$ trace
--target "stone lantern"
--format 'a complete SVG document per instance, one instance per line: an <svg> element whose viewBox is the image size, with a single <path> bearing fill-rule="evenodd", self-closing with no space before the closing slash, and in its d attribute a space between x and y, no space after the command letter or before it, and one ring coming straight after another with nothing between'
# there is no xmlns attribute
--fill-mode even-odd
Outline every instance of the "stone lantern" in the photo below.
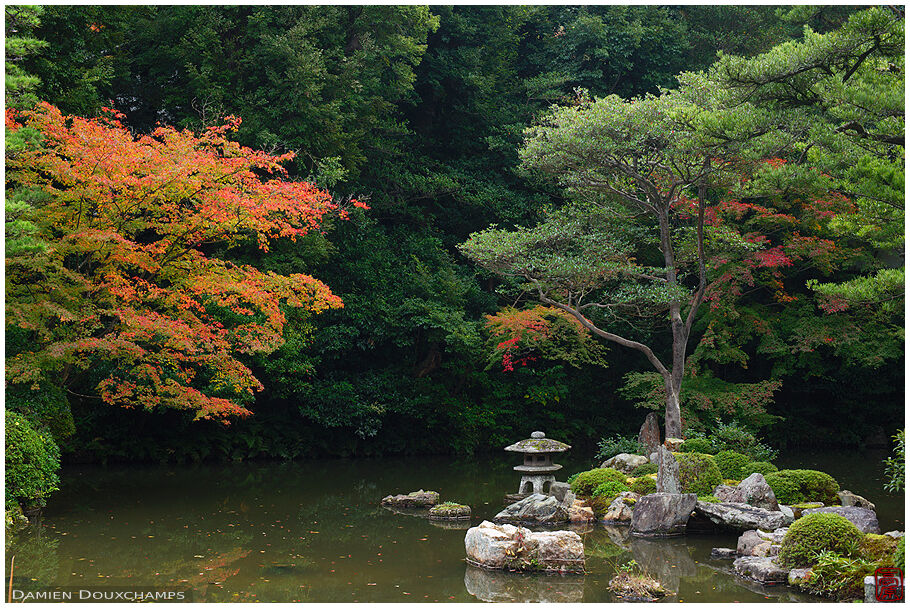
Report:
<svg viewBox="0 0 910 608"><path fill-rule="evenodd" d="M524 453L524 464L514 467L514 470L522 473L519 489L519 494L541 493L546 495L555 479L554 472L561 469L563 465L555 464L551 461L551 454L564 452L572 447L570 445L551 439L546 438L544 432L536 431L531 434L531 438L522 440L505 448L505 451Z"/></svg>

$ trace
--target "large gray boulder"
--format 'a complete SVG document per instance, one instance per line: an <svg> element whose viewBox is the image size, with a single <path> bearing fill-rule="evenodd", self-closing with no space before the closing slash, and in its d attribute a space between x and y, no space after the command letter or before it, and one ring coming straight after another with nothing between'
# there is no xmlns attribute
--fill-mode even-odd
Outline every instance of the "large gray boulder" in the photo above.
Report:
<svg viewBox="0 0 910 608"><path fill-rule="evenodd" d="M681 492L679 478L679 465L672 453L665 446L660 446L657 451L657 457L658 473L656 482L657 492L661 493L678 494Z"/></svg>
<svg viewBox="0 0 910 608"><path fill-rule="evenodd" d="M757 507L771 511L781 511L780 507L772 489L760 473L754 473L739 483L737 487L730 494L727 498L720 498L725 502L730 502L745 503Z"/></svg>
<svg viewBox="0 0 910 608"><path fill-rule="evenodd" d="M803 516L815 513L835 513L843 516L856 526L859 530L865 534L869 533L880 534L879 522L874 511L860 507L826 507L807 509L803 512Z"/></svg>
<svg viewBox="0 0 910 608"><path fill-rule="evenodd" d="M439 503L439 493L434 491L425 491L421 489L407 494L391 495L384 497L381 501L381 506L397 509L416 509L429 508Z"/></svg>
<svg viewBox="0 0 910 608"><path fill-rule="evenodd" d="M697 501L697 494L678 494L659 492L643 496L638 500L632 513L631 524L632 533L638 536L669 536L683 533L687 522Z"/></svg>
<svg viewBox="0 0 910 608"><path fill-rule="evenodd" d="M842 490L836 493L841 501L841 506L855 506L875 511L875 504L861 496L855 494L848 490Z"/></svg>
<svg viewBox="0 0 910 608"><path fill-rule="evenodd" d="M559 501L555 496L547 496L538 493L534 493L523 499L508 506L497 514L493 520L497 522L507 522L533 524L555 524L568 521L568 508L563 501Z"/></svg>
<svg viewBox="0 0 910 608"><path fill-rule="evenodd" d="M628 475L632 473L634 469L649 462L647 457L635 454L619 453L601 464L601 468L612 468L620 471Z"/></svg>
<svg viewBox="0 0 910 608"><path fill-rule="evenodd" d="M662 443L660 437L660 431L657 416L653 411L647 415L643 424L640 430L638 439L640 444L644 447L645 454L652 454L656 452L658 448Z"/></svg>
<svg viewBox="0 0 910 608"><path fill-rule="evenodd" d="M745 556L735 560L733 564L733 569L736 574L746 577L764 584L773 584L786 583L789 571L780 567L771 557L763 557Z"/></svg>
<svg viewBox="0 0 910 608"><path fill-rule="evenodd" d="M737 531L754 530L758 529L770 531L789 526L794 520L782 511L771 511L741 503L711 503L698 501L695 506L695 512L711 521L715 525L721 528Z"/></svg>
<svg viewBox="0 0 910 608"><path fill-rule="evenodd" d="M619 494L611 503L603 517L603 522L607 524L628 524L631 522L634 506L641 497L639 494L626 491Z"/></svg>
<svg viewBox="0 0 910 608"><path fill-rule="evenodd" d="M561 530L557 531L532 532L528 529L507 524L499 525L485 520L478 526L469 529L465 537L466 559L470 564L484 568L535 571L584 572L584 546L581 537L575 532Z"/></svg>

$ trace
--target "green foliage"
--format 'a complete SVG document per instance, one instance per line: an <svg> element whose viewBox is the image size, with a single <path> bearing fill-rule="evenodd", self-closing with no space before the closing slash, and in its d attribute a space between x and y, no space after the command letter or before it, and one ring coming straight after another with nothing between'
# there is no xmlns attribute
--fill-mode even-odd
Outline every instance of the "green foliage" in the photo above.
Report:
<svg viewBox="0 0 910 608"><path fill-rule="evenodd" d="M40 6L24 6L5 6L5 90L7 107L20 109L33 107L39 98L33 93L40 83L40 78L26 71L22 64L25 59L48 48L48 42L34 38L34 31L38 28L44 8Z"/></svg>
<svg viewBox="0 0 910 608"><path fill-rule="evenodd" d="M902 536L899 540L897 546L893 555L893 563L903 571L905 567L905 537Z"/></svg>
<svg viewBox="0 0 910 608"><path fill-rule="evenodd" d="M754 473L758 473L766 477L770 474L778 471L778 467L769 462L756 461L744 464L741 468L738 476L729 477L732 479L744 479Z"/></svg>
<svg viewBox="0 0 910 608"><path fill-rule="evenodd" d="M901 429L898 433L893 436L895 443L893 450L895 456L885 459L885 475L887 479L885 487L889 492L901 492L904 488L906 463L905 458L905 430Z"/></svg>
<svg viewBox="0 0 910 608"><path fill-rule="evenodd" d="M891 559L898 547L899 543L899 539L885 535L866 533L864 537L860 550L861 556L868 561L877 562Z"/></svg>
<svg viewBox="0 0 910 608"><path fill-rule="evenodd" d="M576 494L582 496L592 496L596 488L602 484L613 482L624 484L626 480L626 476L622 473L612 468L598 468L586 471L577 474L570 482L572 491Z"/></svg>
<svg viewBox="0 0 910 608"><path fill-rule="evenodd" d="M784 469L764 476L767 482L774 492L779 502L783 504L795 504L803 502L821 502L825 504L840 504L836 494L840 489L839 485L835 479L829 475L820 471L799 469L792 470Z"/></svg>
<svg viewBox="0 0 910 608"><path fill-rule="evenodd" d="M702 495L698 496L698 500L703 502L712 503L720 503L721 501L720 499L712 494L708 494L706 495Z"/></svg>
<svg viewBox="0 0 910 608"><path fill-rule="evenodd" d="M714 448L719 452L727 450L741 453L756 461L770 461L777 457L777 451L763 444L750 432L734 421L728 424L720 423L711 435L711 441Z"/></svg>
<svg viewBox="0 0 910 608"><path fill-rule="evenodd" d="M621 453L638 454L642 454L643 448L636 437L614 436L601 439L598 443L598 451L594 459L602 461L607 460Z"/></svg>
<svg viewBox="0 0 910 608"><path fill-rule="evenodd" d="M657 491L656 485L656 481L654 478L647 476L639 476L632 482L630 487L631 491L644 495L653 493Z"/></svg>
<svg viewBox="0 0 910 608"><path fill-rule="evenodd" d="M60 467L60 455L58 447L49 433L45 430L35 428L23 415L8 410L5 415L5 424L6 504L15 501L26 507L43 506L47 497L57 489L59 480L57 473Z"/></svg>
<svg viewBox="0 0 910 608"><path fill-rule="evenodd" d="M604 499L604 500L611 501L615 499L621 492L625 492L630 490L629 486L622 482L616 481L608 481L598 485L593 491L592 496Z"/></svg>
<svg viewBox="0 0 910 608"><path fill-rule="evenodd" d="M808 582L800 585L804 589L811 593L840 601L861 601L864 593L864 578L874 573L878 564L861 557L852 558L841 555L836 551L823 550L815 557L811 576Z"/></svg>
<svg viewBox="0 0 910 608"><path fill-rule="evenodd" d="M694 452L706 454L714 454L714 449L709 440L702 437L693 437L684 441L679 448L679 452Z"/></svg>
<svg viewBox="0 0 910 608"><path fill-rule="evenodd" d="M818 554L824 551L832 551L841 556L850 556L858 552L863 541L863 533L853 524L841 515L830 513L812 513L802 517L792 524L783 539L779 562L789 568L811 566L817 562Z"/></svg>
<svg viewBox="0 0 910 608"><path fill-rule="evenodd" d="M694 493L698 495L712 495L715 487L723 483L722 475L712 456L698 453L673 453L679 465L679 477L681 489L684 493Z"/></svg>
<svg viewBox="0 0 910 608"><path fill-rule="evenodd" d="M636 477L639 477L650 474L657 473L659 466L655 463L649 462L639 466L634 469L632 475Z"/></svg>
<svg viewBox="0 0 910 608"><path fill-rule="evenodd" d="M750 457L731 450L724 450L717 453L714 457L714 461L721 473L724 479L742 479L741 475L741 471L743 467L751 462Z"/></svg>
<svg viewBox="0 0 910 608"><path fill-rule="evenodd" d="M63 389L50 383L43 383L36 388L25 385L11 385L6 388L6 407L8 411L14 411L20 413L28 419L49 430L55 441L59 444L75 432L75 425L71 409Z"/></svg>

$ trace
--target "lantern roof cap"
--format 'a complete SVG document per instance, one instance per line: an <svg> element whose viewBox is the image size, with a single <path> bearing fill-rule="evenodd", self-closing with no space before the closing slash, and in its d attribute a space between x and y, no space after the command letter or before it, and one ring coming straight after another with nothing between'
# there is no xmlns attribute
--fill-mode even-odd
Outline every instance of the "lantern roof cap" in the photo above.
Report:
<svg viewBox="0 0 910 608"><path fill-rule="evenodd" d="M544 433L540 431L536 431L532 433L531 438L522 440L503 449L507 451L525 453L555 453L564 452L572 447L568 444L552 439L546 438Z"/></svg>

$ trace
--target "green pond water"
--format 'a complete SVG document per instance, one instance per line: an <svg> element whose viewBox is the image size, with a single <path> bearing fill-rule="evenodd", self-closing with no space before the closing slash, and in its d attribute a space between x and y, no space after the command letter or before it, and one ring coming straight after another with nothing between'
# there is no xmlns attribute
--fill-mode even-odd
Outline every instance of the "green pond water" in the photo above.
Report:
<svg viewBox="0 0 910 608"><path fill-rule="evenodd" d="M527 575L479 570L464 563L464 529L492 517L502 508L504 494L517 491L519 475L511 470L515 455L501 454L463 461L444 458L395 458L186 466L64 467L61 491L52 497L36 525L7 542L6 566L15 555L14 590L145 587L190 589L193 601L317 601L321 602L618 601L607 588L616 566L633 558L674 593L667 601L813 601L812 597L781 587L761 587L730 574L730 561L710 560L710 547L735 547L736 535L682 537L658 540L629 539L627 528L595 526L582 531L587 555L587 575ZM817 468L833 474L846 487L876 503L883 531L904 528L903 498L881 491L883 452L871 451L842 456L829 452L785 456L777 464L788 467ZM471 505L474 514L469 524L448 528L422 518L392 513L378 506L382 496L422 489L438 490L443 498ZM565 458L562 479L590 464Z"/></svg>

